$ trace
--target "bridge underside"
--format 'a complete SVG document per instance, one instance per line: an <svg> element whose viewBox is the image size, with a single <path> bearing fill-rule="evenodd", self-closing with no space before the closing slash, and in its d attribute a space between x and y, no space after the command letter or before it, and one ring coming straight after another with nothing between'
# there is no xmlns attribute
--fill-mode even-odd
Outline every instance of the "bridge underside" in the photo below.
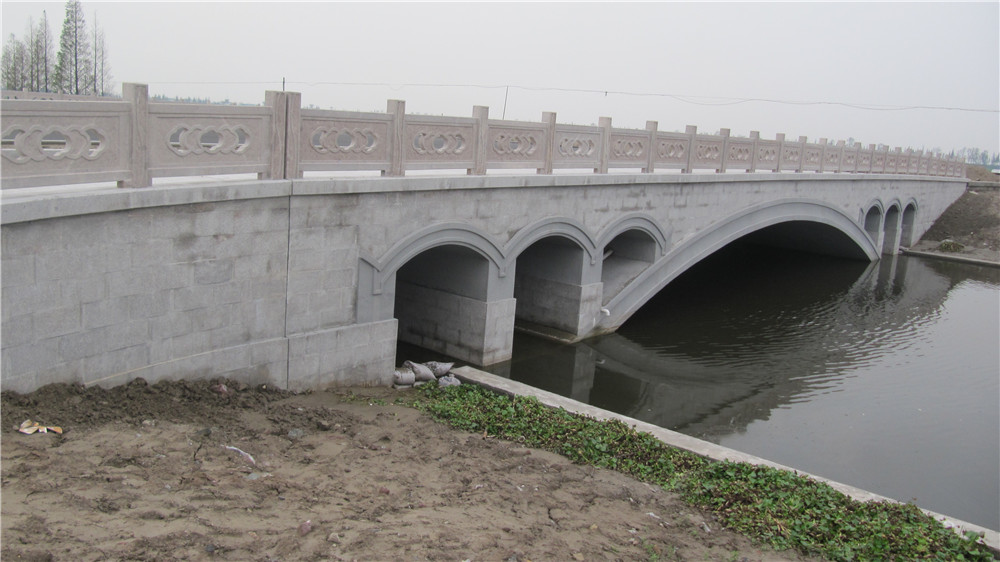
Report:
<svg viewBox="0 0 1000 562"><path fill-rule="evenodd" d="M600 238L592 238L570 228L539 228L536 239L524 238L515 252L497 253L476 243L480 238L467 231L445 237L426 234L411 241L410 259L394 273L394 288L386 290L393 296L392 314L399 322L398 339L482 367L509 360L512 352L512 333L515 328L569 343L613 331L674 278L703 259L734 241L867 261L877 261L880 252L862 227L833 208L812 202L794 201L759 207L717 223L671 248L669 234L653 226L651 222L628 223Z"/></svg>

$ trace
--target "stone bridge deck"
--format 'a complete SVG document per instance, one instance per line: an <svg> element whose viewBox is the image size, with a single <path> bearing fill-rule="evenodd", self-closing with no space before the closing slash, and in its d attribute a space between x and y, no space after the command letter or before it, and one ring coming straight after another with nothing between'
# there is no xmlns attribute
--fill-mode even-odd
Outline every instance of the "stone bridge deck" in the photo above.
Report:
<svg viewBox="0 0 1000 562"><path fill-rule="evenodd" d="M263 180L51 193L6 193L2 207L2 383L5 390L28 391L53 381L113 385L141 376L148 380L222 376L298 389L338 384L389 384L398 340L411 342L481 366L508 360L515 324L569 341L614 330L663 286L696 262L734 240L750 235L772 245L871 260L914 242L965 189L965 179L897 174L781 173L655 174L507 175Z"/></svg>

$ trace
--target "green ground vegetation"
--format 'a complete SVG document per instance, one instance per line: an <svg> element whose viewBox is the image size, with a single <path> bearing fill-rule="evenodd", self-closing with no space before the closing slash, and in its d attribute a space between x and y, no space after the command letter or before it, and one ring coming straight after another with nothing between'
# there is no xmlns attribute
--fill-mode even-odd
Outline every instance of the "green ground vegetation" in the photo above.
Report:
<svg viewBox="0 0 1000 562"><path fill-rule="evenodd" d="M713 461L668 445L619 421L604 421L547 407L532 397L508 397L476 385L439 388L432 382L420 388L415 400L408 403L457 428L560 453L573 461L616 470L677 493L691 504L711 511L723 525L779 550L791 549L836 560L993 560L993 556L974 533L961 536L910 504L856 501L818 481L788 471L742 463Z"/></svg>

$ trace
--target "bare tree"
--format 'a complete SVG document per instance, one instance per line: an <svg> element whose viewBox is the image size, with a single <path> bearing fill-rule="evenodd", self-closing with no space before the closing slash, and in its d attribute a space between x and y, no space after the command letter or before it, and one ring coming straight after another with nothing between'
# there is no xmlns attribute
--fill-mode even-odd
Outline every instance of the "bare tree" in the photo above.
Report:
<svg viewBox="0 0 1000 562"><path fill-rule="evenodd" d="M109 94L113 87L112 77L110 64L108 60L105 43L105 35L103 29L98 26L97 21L97 15L95 11L94 17L93 30L93 74L94 94L103 96Z"/></svg>
<svg viewBox="0 0 1000 562"><path fill-rule="evenodd" d="M36 63L42 72L39 79L38 91L47 92L52 91L52 85L50 79L54 59L53 54L53 41L48 22L46 13L43 9L43 15L36 31L37 48L33 49L34 55L37 59Z"/></svg>
<svg viewBox="0 0 1000 562"><path fill-rule="evenodd" d="M29 75L28 62L28 50L24 43L11 34L3 46L2 61L0 61L0 72L4 89L15 90L26 90Z"/></svg>
<svg viewBox="0 0 1000 562"><path fill-rule="evenodd" d="M91 68L93 63L91 49L83 9L78 0L69 0L66 5L65 17L60 37L59 49L55 66L55 87L59 92L82 95L91 93L93 89Z"/></svg>

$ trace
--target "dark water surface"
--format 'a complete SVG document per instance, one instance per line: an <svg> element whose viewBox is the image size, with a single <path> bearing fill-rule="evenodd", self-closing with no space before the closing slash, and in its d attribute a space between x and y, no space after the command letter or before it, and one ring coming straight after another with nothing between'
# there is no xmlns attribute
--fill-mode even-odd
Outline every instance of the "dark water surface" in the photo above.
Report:
<svg viewBox="0 0 1000 562"><path fill-rule="evenodd" d="M1000 527L1000 269L898 256L873 264L735 245L715 254L670 284L616 333L573 345L560 345L517 333L512 360L492 372L594 405L861 488L994 529Z"/></svg>

